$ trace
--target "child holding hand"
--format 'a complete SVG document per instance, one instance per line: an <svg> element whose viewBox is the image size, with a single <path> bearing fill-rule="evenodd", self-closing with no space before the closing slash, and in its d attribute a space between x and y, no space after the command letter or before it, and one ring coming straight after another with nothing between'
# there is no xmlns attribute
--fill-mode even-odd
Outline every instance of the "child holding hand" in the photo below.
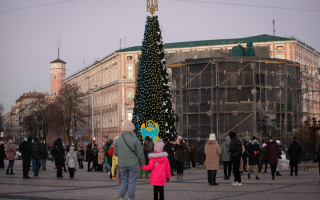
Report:
<svg viewBox="0 0 320 200"><path fill-rule="evenodd" d="M150 180L150 185L151 183L154 187L154 200L158 200L158 192L160 195L160 200L164 200L164 185L168 182L169 182L171 175L170 165L167 156L168 156L167 152L163 152L163 149L165 144L162 142L157 142L154 147L154 149L155 153L150 153L148 156L150 160L149 161L148 165L144 165L142 166L142 170L147 171L151 171Z"/></svg>

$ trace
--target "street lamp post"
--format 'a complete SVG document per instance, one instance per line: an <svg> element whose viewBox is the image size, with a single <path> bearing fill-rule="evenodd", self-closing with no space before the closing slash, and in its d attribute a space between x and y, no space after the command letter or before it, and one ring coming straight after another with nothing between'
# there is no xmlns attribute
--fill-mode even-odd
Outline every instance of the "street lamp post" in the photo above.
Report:
<svg viewBox="0 0 320 200"><path fill-rule="evenodd" d="M94 89L93 88L89 88L90 93L91 91L92 97L92 138L94 138L94 115L93 117L94 111L94 104L93 100L94 94Z"/></svg>

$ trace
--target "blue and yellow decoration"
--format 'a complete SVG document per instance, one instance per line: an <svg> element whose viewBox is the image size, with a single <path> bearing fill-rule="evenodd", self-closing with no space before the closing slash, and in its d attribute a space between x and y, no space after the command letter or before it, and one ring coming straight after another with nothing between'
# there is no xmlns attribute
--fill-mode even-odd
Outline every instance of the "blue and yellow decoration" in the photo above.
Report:
<svg viewBox="0 0 320 200"><path fill-rule="evenodd" d="M142 138L143 136L143 141L145 141L145 138L148 136L152 139L154 143L157 142L158 142L159 138L158 136L159 132L159 126L158 124L153 122L152 120L148 120L145 124L142 124L141 128ZM147 124L147 128L146 126Z"/></svg>

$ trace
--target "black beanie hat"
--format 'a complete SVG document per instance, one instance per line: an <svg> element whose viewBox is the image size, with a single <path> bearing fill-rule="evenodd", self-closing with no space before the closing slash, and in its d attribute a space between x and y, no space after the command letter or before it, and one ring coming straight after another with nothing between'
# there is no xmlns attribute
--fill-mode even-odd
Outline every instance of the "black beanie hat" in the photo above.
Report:
<svg viewBox="0 0 320 200"><path fill-rule="evenodd" d="M253 140L257 139L257 137L255 136L253 136L252 139Z"/></svg>
<svg viewBox="0 0 320 200"><path fill-rule="evenodd" d="M270 136L269 135L268 140L272 139L274 138Z"/></svg>
<svg viewBox="0 0 320 200"><path fill-rule="evenodd" d="M236 136L236 133L233 131L229 133L229 136L231 139Z"/></svg>

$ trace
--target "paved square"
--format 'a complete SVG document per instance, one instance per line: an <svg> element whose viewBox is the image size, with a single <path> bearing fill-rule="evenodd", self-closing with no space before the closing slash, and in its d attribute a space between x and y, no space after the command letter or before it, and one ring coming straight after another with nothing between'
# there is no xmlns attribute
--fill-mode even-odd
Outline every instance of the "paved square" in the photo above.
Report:
<svg viewBox="0 0 320 200"><path fill-rule="evenodd" d="M270 173L264 174L260 174L260 180L255 180L253 173L250 180L247 179L247 174L242 174L242 180L243 186L239 187L231 186L231 180L223 180L223 171L219 169L217 177L218 186L208 186L206 176L207 171L205 169L189 170L185 171L184 181L176 181L174 176L165 187L165 199L183 200L188 199L194 200L223 199L275 199L319 199L320 191L319 177L317 168L312 168L307 171L299 170L299 177L289 177L289 171L282 171L283 177L276 177L276 180L272 181ZM15 175L6 175L3 169L0 170L0 199L37 199L41 200L54 199L117 199L119 186L117 186L116 181L109 179L109 175L105 172L87 172L86 169L77 169L74 179L70 179L68 173L63 173L64 179L57 179L53 163L47 161L47 171L41 170L38 177L33 177L33 172L28 173L31 179L27 180L22 178L22 164L21 160L15 160L14 171ZM153 188L146 179L139 179L136 192L136 200L153 200ZM7 167L8 161L4 161Z"/></svg>

